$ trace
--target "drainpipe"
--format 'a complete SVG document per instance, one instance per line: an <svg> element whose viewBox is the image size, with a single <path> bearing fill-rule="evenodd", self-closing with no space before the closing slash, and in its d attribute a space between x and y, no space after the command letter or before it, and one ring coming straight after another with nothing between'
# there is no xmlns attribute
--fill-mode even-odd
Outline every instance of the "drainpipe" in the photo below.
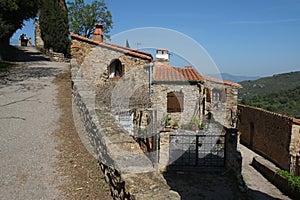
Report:
<svg viewBox="0 0 300 200"><path fill-rule="evenodd" d="M202 113L203 111L201 113L201 106L203 109L202 103L201 105L202 101L202 93L201 95L202 92L201 87L201 83L199 82L198 81L197 86L199 89L199 118L201 122L202 124L203 122L203 118Z"/></svg>
<svg viewBox="0 0 300 200"><path fill-rule="evenodd" d="M152 62L148 65L149 67L149 90L150 98L151 100L152 90L153 76L153 68L154 64Z"/></svg>

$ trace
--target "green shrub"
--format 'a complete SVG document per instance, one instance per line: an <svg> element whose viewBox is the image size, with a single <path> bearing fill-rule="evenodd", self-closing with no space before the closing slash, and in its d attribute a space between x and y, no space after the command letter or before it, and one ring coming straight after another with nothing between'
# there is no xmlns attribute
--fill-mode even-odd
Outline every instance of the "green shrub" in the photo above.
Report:
<svg viewBox="0 0 300 200"><path fill-rule="evenodd" d="M293 191L297 190L300 191L300 176L295 176L292 174L284 170L278 169L277 171L276 169L276 174L278 174L288 179L288 182Z"/></svg>

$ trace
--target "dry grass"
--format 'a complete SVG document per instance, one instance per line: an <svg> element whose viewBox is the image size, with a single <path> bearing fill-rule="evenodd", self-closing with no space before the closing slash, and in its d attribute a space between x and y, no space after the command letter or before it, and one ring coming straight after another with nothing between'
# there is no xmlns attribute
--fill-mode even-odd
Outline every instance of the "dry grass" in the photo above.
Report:
<svg viewBox="0 0 300 200"><path fill-rule="evenodd" d="M60 152L58 156L58 161L56 165L57 171L61 172L62 177L66 177L64 183L60 188L66 199L97 199L106 200L111 199L109 188L104 179L104 176L100 170L97 160L91 155L88 152L80 140L75 127L72 114L71 83L70 72L69 70L57 76L54 82L58 87L57 103L62 112L59 122L59 128L56 130L55 135L58 141L57 149Z"/></svg>

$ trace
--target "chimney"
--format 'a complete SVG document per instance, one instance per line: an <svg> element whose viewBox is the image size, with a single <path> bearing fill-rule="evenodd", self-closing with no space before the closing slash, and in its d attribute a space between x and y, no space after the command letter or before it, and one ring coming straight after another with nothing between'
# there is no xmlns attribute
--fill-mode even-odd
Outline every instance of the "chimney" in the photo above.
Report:
<svg viewBox="0 0 300 200"><path fill-rule="evenodd" d="M159 48L157 49L156 50L156 61L165 63L169 64L170 60L170 55L168 49L164 48Z"/></svg>
<svg viewBox="0 0 300 200"><path fill-rule="evenodd" d="M103 42L103 29L102 31L103 27L103 24L97 23L99 24L94 25L96 26L94 33L94 35L93 40L99 42Z"/></svg>

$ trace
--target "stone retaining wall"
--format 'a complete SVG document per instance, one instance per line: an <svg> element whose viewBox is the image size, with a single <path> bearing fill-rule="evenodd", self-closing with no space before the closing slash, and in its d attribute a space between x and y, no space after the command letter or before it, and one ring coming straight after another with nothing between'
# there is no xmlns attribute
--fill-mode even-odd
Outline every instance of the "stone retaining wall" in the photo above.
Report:
<svg viewBox="0 0 300 200"><path fill-rule="evenodd" d="M110 112L104 105L98 104L95 107L95 93L94 89L81 79L76 79L75 77L77 70L76 65L72 66L73 86L73 102L76 106L79 112L89 138L90 142L94 148L95 153L100 164L102 170L105 175L105 179L109 183L113 199L181 199L178 193L171 190L163 177L148 158L142 151L138 145L115 120L114 116Z"/></svg>
<svg viewBox="0 0 300 200"><path fill-rule="evenodd" d="M250 148L263 156L273 162L282 169L286 170L295 175L300 175L300 151L299 153L300 145L300 120L295 119L288 116L275 113L264 110L263 109L245 105L238 105L239 112L237 129L241 132L241 142Z"/></svg>

